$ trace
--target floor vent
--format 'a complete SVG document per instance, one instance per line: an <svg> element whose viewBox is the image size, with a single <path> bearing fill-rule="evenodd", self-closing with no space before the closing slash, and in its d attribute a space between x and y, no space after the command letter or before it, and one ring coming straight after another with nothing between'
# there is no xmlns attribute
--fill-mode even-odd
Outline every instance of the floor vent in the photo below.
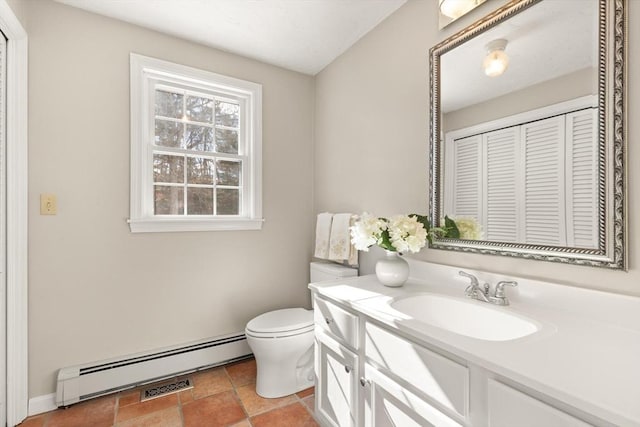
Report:
<svg viewBox="0 0 640 427"><path fill-rule="evenodd" d="M175 393L193 388L193 382L190 378L186 378L167 383L142 390L140 400L142 402L154 399L163 396Z"/></svg>

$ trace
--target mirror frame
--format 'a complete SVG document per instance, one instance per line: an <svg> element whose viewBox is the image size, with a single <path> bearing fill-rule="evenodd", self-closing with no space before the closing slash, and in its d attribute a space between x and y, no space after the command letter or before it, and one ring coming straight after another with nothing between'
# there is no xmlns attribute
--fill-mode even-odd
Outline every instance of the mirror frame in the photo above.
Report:
<svg viewBox="0 0 640 427"><path fill-rule="evenodd" d="M598 139L599 160L598 181L598 247L594 249L445 238L435 239L430 248L485 254L505 256L627 270L626 209L626 66L625 62L627 33L626 0L598 0ZM512 0L500 8L432 47L429 52L430 95L429 136L430 148L429 171L429 213L435 226L440 225L442 216L443 188L442 176L441 117L440 64L442 55L481 33L488 30L530 7L546 0Z"/></svg>

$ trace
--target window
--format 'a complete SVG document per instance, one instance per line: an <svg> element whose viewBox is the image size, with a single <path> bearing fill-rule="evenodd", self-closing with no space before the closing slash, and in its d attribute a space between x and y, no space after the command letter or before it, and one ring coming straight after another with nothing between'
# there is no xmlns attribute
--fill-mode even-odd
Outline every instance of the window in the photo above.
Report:
<svg viewBox="0 0 640 427"><path fill-rule="evenodd" d="M129 222L132 232L230 230L252 230L261 229L261 85L147 57L131 54L131 215Z"/></svg>

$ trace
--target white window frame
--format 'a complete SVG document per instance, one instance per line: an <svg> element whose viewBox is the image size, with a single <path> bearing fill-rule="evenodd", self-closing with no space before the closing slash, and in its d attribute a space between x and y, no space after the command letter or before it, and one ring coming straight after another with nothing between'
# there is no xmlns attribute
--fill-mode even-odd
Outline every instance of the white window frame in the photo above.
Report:
<svg viewBox="0 0 640 427"><path fill-rule="evenodd" d="M153 58L130 53L131 92L131 192L129 225L131 232L164 232L187 231L241 230L259 230L262 226L262 144L262 85ZM191 89L226 95L239 100L244 107L240 132L244 137L243 154L247 156L243 159L241 210L238 216L190 215L173 216L165 215L154 215L153 196L153 152L154 118L153 92L156 84L176 85Z"/></svg>

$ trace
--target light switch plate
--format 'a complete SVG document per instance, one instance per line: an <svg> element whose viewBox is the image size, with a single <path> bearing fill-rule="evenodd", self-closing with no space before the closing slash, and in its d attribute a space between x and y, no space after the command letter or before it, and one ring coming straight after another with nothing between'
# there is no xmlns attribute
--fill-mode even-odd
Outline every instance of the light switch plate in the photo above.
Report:
<svg viewBox="0 0 640 427"><path fill-rule="evenodd" d="M40 194L40 215L57 215L57 200L56 195L52 194Z"/></svg>

